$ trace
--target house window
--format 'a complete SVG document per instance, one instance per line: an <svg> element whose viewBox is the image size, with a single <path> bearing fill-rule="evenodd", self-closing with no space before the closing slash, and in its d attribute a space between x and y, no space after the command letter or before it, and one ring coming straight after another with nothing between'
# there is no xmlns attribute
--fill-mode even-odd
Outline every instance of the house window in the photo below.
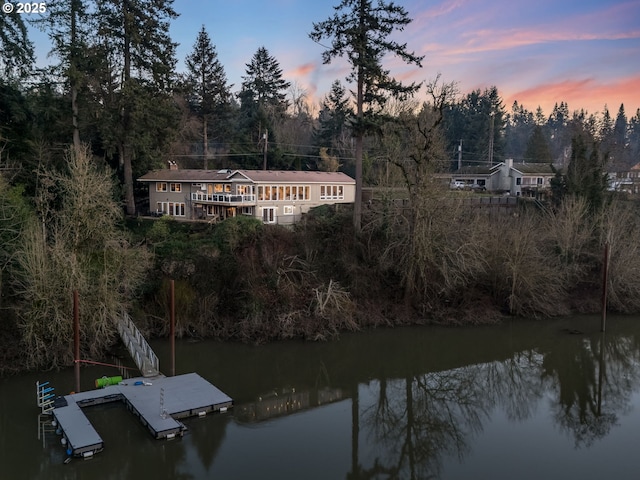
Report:
<svg viewBox="0 0 640 480"><path fill-rule="evenodd" d="M542 185L543 183L543 178L539 177L537 179L537 183L538 185Z"/></svg>
<svg viewBox="0 0 640 480"><path fill-rule="evenodd" d="M343 186L335 185L320 185L320 200L331 200L344 199L344 193Z"/></svg>
<svg viewBox="0 0 640 480"><path fill-rule="evenodd" d="M166 192L168 189L167 183L165 182L157 182L156 185L156 191L159 192Z"/></svg>
<svg viewBox="0 0 640 480"><path fill-rule="evenodd" d="M521 185L522 181L521 177L517 177L519 178L516 178L516 185Z"/></svg>
<svg viewBox="0 0 640 480"><path fill-rule="evenodd" d="M266 207L262 208L262 219L264 223L275 223L276 221L276 208L274 207Z"/></svg>
<svg viewBox="0 0 640 480"><path fill-rule="evenodd" d="M170 188L170 191L173 192L181 192L182 190L182 185L179 183L171 183L169 184Z"/></svg>
<svg viewBox="0 0 640 480"><path fill-rule="evenodd" d="M293 215L294 211L294 207L289 205L285 205L287 206L283 206L283 214L286 215Z"/></svg>

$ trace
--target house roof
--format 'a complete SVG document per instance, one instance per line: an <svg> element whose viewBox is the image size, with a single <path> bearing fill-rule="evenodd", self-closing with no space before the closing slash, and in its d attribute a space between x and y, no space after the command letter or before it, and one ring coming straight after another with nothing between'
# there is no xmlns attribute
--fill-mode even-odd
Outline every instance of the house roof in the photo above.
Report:
<svg viewBox="0 0 640 480"><path fill-rule="evenodd" d="M354 184L355 180L341 172L299 171L253 170L219 170L179 169L175 170L163 169L150 172L140 177L137 181L146 182L164 181L187 182L202 182L227 181L244 178L255 183L269 183L273 182L284 183L341 183Z"/></svg>
<svg viewBox="0 0 640 480"><path fill-rule="evenodd" d="M492 171L492 167L484 166L464 166L452 173L455 175L491 175L497 173L494 171Z"/></svg>
<svg viewBox="0 0 640 480"><path fill-rule="evenodd" d="M550 164L540 163L514 163L512 167L515 170L523 174L530 174L551 175L555 174Z"/></svg>
<svg viewBox="0 0 640 480"><path fill-rule="evenodd" d="M202 182L219 181L227 179L232 171L228 170L212 170L190 169L178 169L176 170L166 169L150 171L137 179L138 181L145 182L164 181L187 182Z"/></svg>
<svg viewBox="0 0 640 480"><path fill-rule="evenodd" d="M256 183L269 183L273 182L284 183L295 183L299 182L310 183L347 183L354 184L356 180L341 172L305 171L288 171L266 170L237 170L229 177L233 178L240 175Z"/></svg>

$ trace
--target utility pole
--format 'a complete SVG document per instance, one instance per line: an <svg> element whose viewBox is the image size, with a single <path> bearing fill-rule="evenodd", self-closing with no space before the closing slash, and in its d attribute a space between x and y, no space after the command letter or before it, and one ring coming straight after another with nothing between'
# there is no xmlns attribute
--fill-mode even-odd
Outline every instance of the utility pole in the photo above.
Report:
<svg viewBox="0 0 640 480"><path fill-rule="evenodd" d="M492 110L490 113L490 126L489 147L489 165L493 167L493 160L494 138L494 113Z"/></svg>
<svg viewBox="0 0 640 480"><path fill-rule="evenodd" d="M461 138L458 148L458 169L459 171L462 167L462 148L463 142Z"/></svg>
<svg viewBox="0 0 640 480"><path fill-rule="evenodd" d="M267 156L268 136L268 131L269 130L265 129L265 133L263 135L263 139L264 143L263 148L263 170L267 170Z"/></svg>

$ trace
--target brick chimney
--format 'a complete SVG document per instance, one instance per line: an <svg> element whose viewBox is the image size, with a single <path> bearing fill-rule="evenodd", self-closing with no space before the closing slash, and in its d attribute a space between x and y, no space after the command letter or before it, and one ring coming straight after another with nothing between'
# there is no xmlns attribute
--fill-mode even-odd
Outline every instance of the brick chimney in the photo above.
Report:
<svg viewBox="0 0 640 480"><path fill-rule="evenodd" d="M171 170L178 170L178 167L176 162L174 161L168 161L170 171Z"/></svg>

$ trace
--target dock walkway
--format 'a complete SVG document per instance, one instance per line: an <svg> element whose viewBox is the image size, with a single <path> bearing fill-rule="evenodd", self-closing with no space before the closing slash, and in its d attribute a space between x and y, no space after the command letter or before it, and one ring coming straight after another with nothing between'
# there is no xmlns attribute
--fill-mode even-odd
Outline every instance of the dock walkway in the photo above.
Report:
<svg viewBox="0 0 640 480"><path fill-rule="evenodd" d="M132 378L104 388L65 396L58 399L53 414L67 443L67 449L70 456L87 457L99 452L104 448L104 442L82 411L82 408L115 401L122 401L127 407L157 439L175 437L184 433L186 426L177 420L188 417L205 415L210 412L223 411L232 406L232 399L213 385L195 373L171 377L157 376L152 378L146 377Z"/></svg>

